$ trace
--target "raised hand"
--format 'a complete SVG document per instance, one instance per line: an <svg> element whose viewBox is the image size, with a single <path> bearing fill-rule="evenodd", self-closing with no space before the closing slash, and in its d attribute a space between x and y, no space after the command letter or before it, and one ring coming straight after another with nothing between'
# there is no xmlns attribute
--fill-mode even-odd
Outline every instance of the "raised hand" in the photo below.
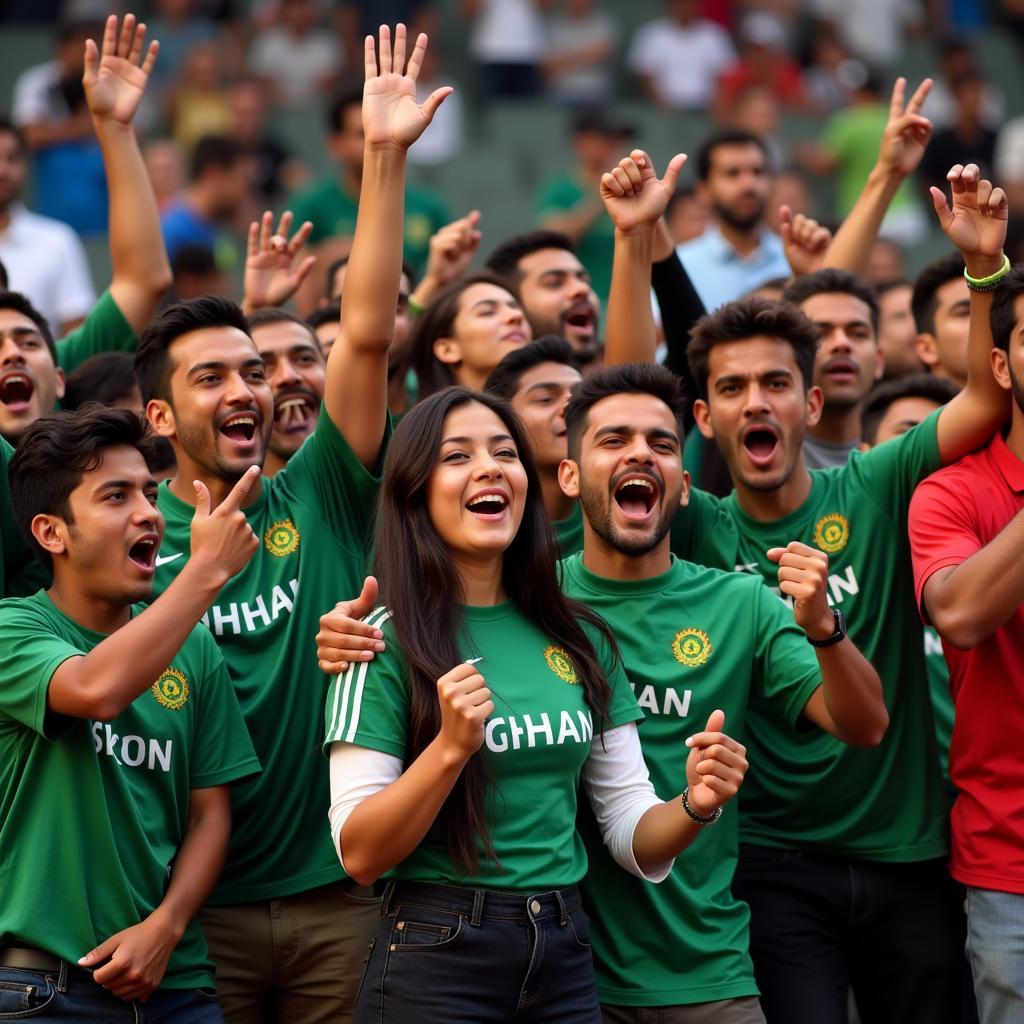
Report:
<svg viewBox="0 0 1024 1024"><path fill-rule="evenodd" d="M679 153L670 161L663 178L658 179L650 158L644 151L636 149L627 157L622 159L616 167L602 175L600 183L600 197L617 230L624 232L654 227L661 217L675 189L679 174L688 157Z"/></svg>
<svg viewBox="0 0 1024 1024"><path fill-rule="evenodd" d="M484 679L474 664L461 663L437 680L437 689L441 715L441 725L439 737L449 754L457 760L466 761L478 750L484 741L485 720L494 710L494 704Z"/></svg>
<svg viewBox="0 0 1024 1024"><path fill-rule="evenodd" d="M478 228L481 216L479 210L473 210L467 215L439 229L430 239L428 261L425 276L438 288L443 287L459 278L467 270L479 247L482 235Z"/></svg>
<svg viewBox="0 0 1024 1024"><path fill-rule="evenodd" d="M961 165L957 164L946 174L952 188L952 209L948 206L945 194L937 187L931 187L930 192L937 217L944 232L963 255L969 273L974 277L984 277L999 270L1003 264L1003 250L1007 231L1008 213L1007 197L1003 189L994 187L988 180L980 179L980 170L976 164Z"/></svg>
<svg viewBox="0 0 1024 1024"><path fill-rule="evenodd" d="M454 91L451 86L436 89L421 105L416 102L416 84L427 45L427 36L421 32L406 65L406 30L404 24L398 24L395 29L394 49L392 53L390 28L383 24L379 31L379 56L372 36L367 36L364 43L365 82L363 94L362 117L366 147L395 147L407 150L427 127L444 99Z"/></svg>
<svg viewBox="0 0 1024 1024"><path fill-rule="evenodd" d="M94 119L111 121L127 126L131 124L143 97L159 48L158 41L151 41L140 66L146 29L144 24L137 24L134 14L127 14L118 34L118 19L116 15L107 17L100 53L94 40L88 39L85 44L83 84L88 106Z"/></svg>
<svg viewBox="0 0 1024 1024"><path fill-rule="evenodd" d="M890 105L889 118L884 131L879 153L878 163L889 173L903 177L912 173L919 165L932 132L932 122L920 113L933 84L931 79L925 79L914 93L909 102L905 104L907 80L900 76L894 85Z"/></svg>
<svg viewBox="0 0 1024 1024"><path fill-rule="evenodd" d="M378 596L378 585L375 577L369 576L365 581L361 594L355 600L337 603L335 608L320 617L320 630L316 637L318 666L326 673L332 675L344 673L352 662L372 660L375 654L385 649L382 631L361 621L371 613L376 605Z"/></svg>
<svg viewBox="0 0 1024 1024"><path fill-rule="evenodd" d="M780 232L784 247L785 256L795 276L800 276L814 272L821 268L832 240L832 234L830 230L804 214L794 214L789 206L783 205L780 209Z"/></svg>
<svg viewBox="0 0 1024 1024"><path fill-rule="evenodd" d="M784 547L771 548L767 552L767 557L779 566L778 575L780 592L794 599L793 609L795 622L814 639L823 639L835 633L835 618L827 598L828 557L825 553L795 540Z"/></svg>
<svg viewBox="0 0 1024 1024"><path fill-rule="evenodd" d="M736 795L748 768L745 746L724 733L725 713L716 709L709 717L705 730L688 738L685 743L690 749L686 762L687 800L695 812L703 817L708 816Z"/></svg>
<svg viewBox="0 0 1024 1024"><path fill-rule="evenodd" d="M259 542L241 509L242 503L260 475L260 467L252 466L243 474L223 501L211 512L211 497L206 485L198 480L194 481L197 501L190 532L191 554L190 562L194 564L198 562L213 576L226 582L244 568L259 546Z"/></svg>
<svg viewBox="0 0 1024 1024"><path fill-rule="evenodd" d="M264 307L279 307L292 296L306 278L316 261L316 256L309 256L296 265L297 258L312 230L312 222L306 221L289 240L288 235L292 227L293 215L291 211L284 211L278 224L277 231L273 232L273 213L265 210L260 221L250 223L248 235L247 255L244 271L244 288L243 309L247 314Z"/></svg>

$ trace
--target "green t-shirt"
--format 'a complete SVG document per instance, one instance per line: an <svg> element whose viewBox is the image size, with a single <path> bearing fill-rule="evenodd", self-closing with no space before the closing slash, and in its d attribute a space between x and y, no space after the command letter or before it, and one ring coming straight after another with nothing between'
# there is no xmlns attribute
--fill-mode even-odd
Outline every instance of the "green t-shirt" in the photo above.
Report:
<svg viewBox="0 0 1024 1024"><path fill-rule="evenodd" d="M10 500L8 476L8 466L14 450L5 439L0 438L0 598L9 596L12 583L34 559L14 518Z"/></svg>
<svg viewBox="0 0 1024 1024"><path fill-rule="evenodd" d="M684 787L685 738L703 729L713 709L725 711L727 733L744 741L747 704L756 693L786 728L817 729L800 716L810 696L822 682L816 657L788 609L755 578L697 566L674 559L668 572L652 579L623 581L598 577L585 568L581 554L562 562L564 591L600 613L613 629L632 690L646 716L639 730L644 756L657 796L674 800ZM622 871L606 852L590 813L581 816L591 866L583 887L593 919L593 951L601 1001L610 1005L645 1006L683 1005L754 995L758 993L748 952L749 908L730 893L738 852L738 814L728 807L717 825L703 830L663 882L652 886Z"/></svg>
<svg viewBox="0 0 1024 1024"><path fill-rule="evenodd" d="M857 201L877 160L878 149L888 120L888 108L878 104L854 106L834 114L824 127L821 139L824 148L839 160L838 176L838 199L839 211L844 217ZM909 180L899 187L889 206L890 211L903 209L915 202Z"/></svg>
<svg viewBox="0 0 1024 1024"><path fill-rule="evenodd" d="M482 752L491 780L485 813L499 864L484 858L481 845L480 869L476 875L461 874L453 865L442 830L433 827L415 851L393 870L396 878L507 890L546 891L578 883L586 872L587 857L576 827L578 778L590 751L593 734L601 732L601 722L594 722L568 655L511 603L488 607L466 607L460 653L464 658L481 657L479 668L493 694L495 711L486 723ZM358 665L332 681L326 705L326 751L334 741L345 741L406 760L410 709L408 671L388 613L381 609L370 620L384 629L387 648L371 662ZM613 659L607 639L588 629L612 687L610 726L642 719L619 663Z"/></svg>
<svg viewBox="0 0 1024 1024"><path fill-rule="evenodd" d="M227 784L261 771L222 660L207 632L197 626L153 686L108 723L59 716L47 710L48 685L57 667L70 658L87 653L106 638L71 621L43 593L0 601L0 861L0 944L40 948L72 963L110 936L145 919L163 900L175 856L186 835L190 790ZM194 919L171 955L161 988L213 988L214 977L202 931Z"/></svg>
<svg viewBox="0 0 1024 1024"><path fill-rule="evenodd" d="M307 220L312 221L313 227L308 243L315 245L332 238L354 236L359 195L351 195L335 177L320 182L294 197L291 204L296 223L300 224ZM440 198L430 190L410 184L405 189L404 242L404 257L419 276L426 268L430 238L440 228L449 222L448 212Z"/></svg>
<svg viewBox="0 0 1024 1024"><path fill-rule="evenodd" d="M582 512L579 502L576 502L570 515L560 520L552 521L551 525L555 536L560 558L566 558L582 550L583 546L583 521Z"/></svg>
<svg viewBox="0 0 1024 1024"><path fill-rule="evenodd" d="M941 465L935 428L941 409L908 433L864 453L853 453L845 467L811 471L811 494L797 510L782 519L761 523L744 514L734 493L724 500L696 491L673 525L672 549L681 558L720 568L758 574L777 592L777 566L767 559L766 550L796 540L826 551L830 559L828 585L830 603L846 614L851 639L879 672L891 723L877 748L853 748L820 731L793 732L752 697L747 736L749 769L741 795L743 841L778 847L807 847L836 855L882 861L910 862L943 856L947 849L946 802L940 771L924 657L922 627L915 600L907 528L907 510L915 485Z"/></svg>
<svg viewBox="0 0 1024 1024"><path fill-rule="evenodd" d="M605 211L601 210L574 246L577 257L590 274L592 285L602 304L607 304L610 289L614 249L614 225ZM539 220L571 211L583 200L596 197L594 186L585 187L573 174L550 179L542 186L537 204Z"/></svg>
<svg viewBox="0 0 1024 1024"><path fill-rule="evenodd" d="M122 352L135 352L139 339L109 292L105 291L82 323L65 337L56 343L58 365L68 374L87 359L98 354L115 351Z"/></svg>
<svg viewBox="0 0 1024 1024"><path fill-rule="evenodd" d="M949 670L943 651L941 638L932 626L924 626L924 653L934 718L939 757L942 774L952 797L956 793L949 779L948 761L954 718L954 707L949 684Z"/></svg>
<svg viewBox="0 0 1024 1024"><path fill-rule="evenodd" d="M229 581L203 619L220 647L265 773L232 791L233 829L227 864L209 903L223 905L285 897L344 878L325 817L330 800L328 775L318 754L322 733L323 702L327 679L317 666L314 641L322 614L345 596L360 592L364 577L366 540L380 480L362 466L323 408L315 431L278 474L262 481L261 497L244 511L261 544L243 571ZM156 575L157 592L164 590L187 562L193 507L179 500L164 483L160 485L158 503L167 523Z"/></svg>

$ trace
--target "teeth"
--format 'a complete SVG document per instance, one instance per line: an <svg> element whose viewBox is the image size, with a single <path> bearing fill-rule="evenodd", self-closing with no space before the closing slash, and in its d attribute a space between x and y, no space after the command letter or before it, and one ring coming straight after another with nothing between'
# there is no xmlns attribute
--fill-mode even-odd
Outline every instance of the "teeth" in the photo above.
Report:
<svg viewBox="0 0 1024 1024"><path fill-rule="evenodd" d="M650 491L654 490L653 485L647 480L639 478L635 478L624 481L617 489L618 492L628 486L638 486L646 489Z"/></svg>
<svg viewBox="0 0 1024 1024"><path fill-rule="evenodd" d="M255 420L250 416L243 416L230 421L230 426L241 425L250 425L255 426Z"/></svg>
<svg viewBox="0 0 1024 1024"><path fill-rule="evenodd" d="M30 382L26 376L19 374L12 374L4 379L3 383L5 386L12 383L16 383L28 385Z"/></svg>
<svg viewBox="0 0 1024 1024"><path fill-rule="evenodd" d="M473 499L469 503L469 508L483 503L497 502L504 507L506 503L505 499L499 495L484 495Z"/></svg>

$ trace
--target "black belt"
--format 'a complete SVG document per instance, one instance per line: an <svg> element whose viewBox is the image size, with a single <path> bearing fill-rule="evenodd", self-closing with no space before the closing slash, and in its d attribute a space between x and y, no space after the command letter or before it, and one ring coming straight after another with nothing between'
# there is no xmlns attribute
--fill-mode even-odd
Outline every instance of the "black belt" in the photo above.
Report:
<svg viewBox="0 0 1024 1024"><path fill-rule="evenodd" d="M34 971L60 972L63 962L60 958L39 949L7 946L9 947L0 947L0 968Z"/></svg>

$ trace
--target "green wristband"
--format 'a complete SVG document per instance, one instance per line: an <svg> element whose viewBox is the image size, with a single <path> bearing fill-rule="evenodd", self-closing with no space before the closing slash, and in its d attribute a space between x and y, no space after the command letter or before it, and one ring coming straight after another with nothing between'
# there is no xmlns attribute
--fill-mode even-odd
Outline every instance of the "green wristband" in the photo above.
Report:
<svg viewBox="0 0 1024 1024"><path fill-rule="evenodd" d="M965 267L964 278L969 288L974 291L985 292L994 290L997 286L1009 273L1011 269L1011 263L1009 257L1004 254L1003 264L999 270L988 276L980 279L971 277Z"/></svg>

